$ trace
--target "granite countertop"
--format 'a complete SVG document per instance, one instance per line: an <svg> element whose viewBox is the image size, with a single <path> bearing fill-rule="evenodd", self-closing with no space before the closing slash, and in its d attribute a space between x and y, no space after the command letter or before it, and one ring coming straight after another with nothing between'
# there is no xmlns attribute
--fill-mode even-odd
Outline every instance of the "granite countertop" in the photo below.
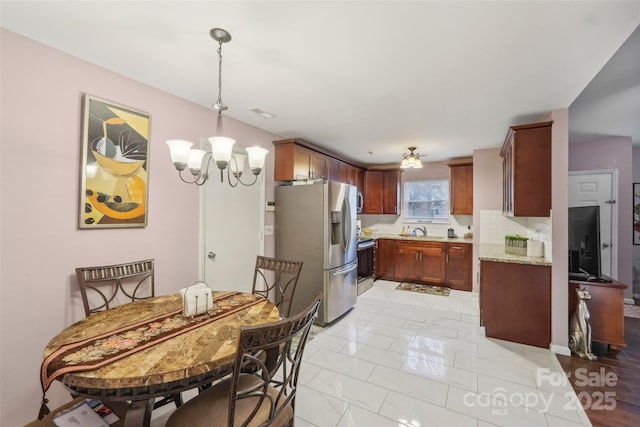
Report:
<svg viewBox="0 0 640 427"><path fill-rule="evenodd" d="M490 261L508 263L526 264L530 265L551 266L552 262L542 257L532 257L506 254L504 244L495 244L481 243L479 249L479 260L484 261Z"/></svg>
<svg viewBox="0 0 640 427"><path fill-rule="evenodd" d="M380 234L375 233L368 235L363 235L363 238L384 239L402 240L417 241L438 242L459 243L472 244L474 239L454 238L449 238L442 236L413 236L409 235L389 234Z"/></svg>

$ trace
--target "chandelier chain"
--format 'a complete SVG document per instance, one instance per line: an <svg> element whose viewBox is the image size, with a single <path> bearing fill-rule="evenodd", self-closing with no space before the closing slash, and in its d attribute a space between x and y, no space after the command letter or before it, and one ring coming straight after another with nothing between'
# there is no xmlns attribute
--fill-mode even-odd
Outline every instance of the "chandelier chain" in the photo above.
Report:
<svg viewBox="0 0 640 427"><path fill-rule="evenodd" d="M219 41L219 46L217 50L218 56L218 63L219 67L218 78L218 93L217 104L222 105L221 93L222 89L222 41ZM221 114L221 110L219 110L218 113Z"/></svg>

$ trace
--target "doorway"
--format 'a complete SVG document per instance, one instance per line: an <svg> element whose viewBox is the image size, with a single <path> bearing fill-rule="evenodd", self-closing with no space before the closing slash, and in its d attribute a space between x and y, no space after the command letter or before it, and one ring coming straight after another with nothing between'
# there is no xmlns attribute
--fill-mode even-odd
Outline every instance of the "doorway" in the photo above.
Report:
<svg viewBox="0 0 640 427"><path fill-rule="evenodd" d="M600 240L601 266L602 274L617 280L617 269L618 247L617 239L618 233L618 216L616 199L617 191L617 170L593 170L591 171L575 171L569 172L568 188L569 200L568 207L598 205L600 209Z"/></svg>
<svg viewBox="0 0 640 427"><path fill-rule="evenodd" d="M256 184L247 187L240 184L236 187L231 187L228 183L225 169L224 182L220 182L219 169L212 169L210 178L203 187L202 198L201 228L203 241L201 245L201 272L204 281L214 290L232 290L246 292L251 292L256 256L264 254L264 222L265 188L264 173L259 174Z"/></svg>

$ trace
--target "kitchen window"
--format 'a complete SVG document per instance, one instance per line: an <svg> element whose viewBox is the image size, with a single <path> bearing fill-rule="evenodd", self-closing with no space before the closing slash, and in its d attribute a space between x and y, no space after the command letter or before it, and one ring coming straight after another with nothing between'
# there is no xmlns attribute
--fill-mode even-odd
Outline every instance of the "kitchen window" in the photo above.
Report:
<svg viewBox="0 0 640 427"><path fill-rule="evenodd" d="M410 220L421 220L441 222L448 221L449 205L449 180L443 179L440 180L405 181L404 185L404 205L405 219Z"/></svg>

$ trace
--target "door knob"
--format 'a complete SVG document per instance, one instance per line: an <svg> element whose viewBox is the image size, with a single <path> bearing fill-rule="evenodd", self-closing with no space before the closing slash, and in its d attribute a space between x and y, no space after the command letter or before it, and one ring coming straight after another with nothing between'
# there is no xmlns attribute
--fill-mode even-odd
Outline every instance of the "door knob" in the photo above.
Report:
<svg viewBox="0 0 640 427"><path fill-rule="evenodd" d="M610 244L608 243L604 243L603 242L602 247L606 249L606 248L610 247Z"/></svg>
<svg viewBox="0 0 640 427"><path fill-rule="evenodd" d="M216 257L216 253L215 253L211 251L210 250L207 255L209 259L214 259Z"/></svg>

